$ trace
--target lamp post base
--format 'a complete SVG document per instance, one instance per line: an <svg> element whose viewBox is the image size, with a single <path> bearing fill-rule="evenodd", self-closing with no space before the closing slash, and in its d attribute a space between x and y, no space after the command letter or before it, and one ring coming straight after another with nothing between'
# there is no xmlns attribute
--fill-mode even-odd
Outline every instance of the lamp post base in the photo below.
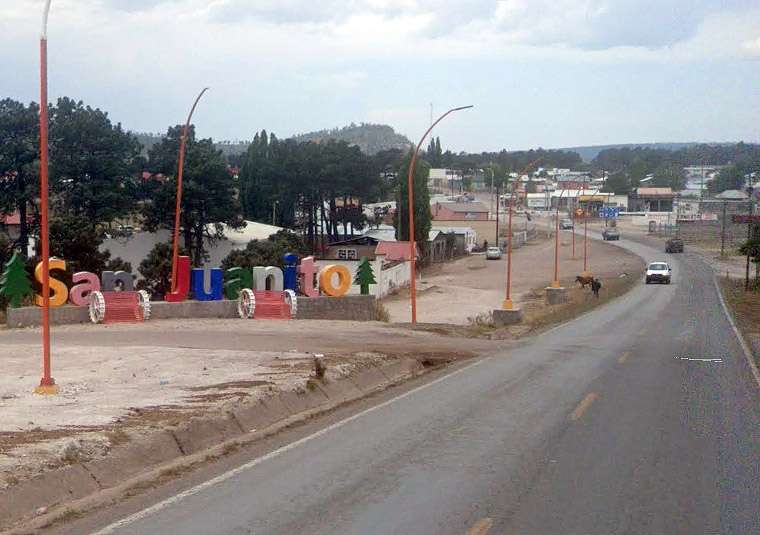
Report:
<svg viewBox="0 0 760 535"><path fill-rule="evenodd" d="M59 389L58 385L54 384L48 384L44 385L42 384L34 388L34 394L47 395L56 395L59 393Z"/></svg>
<svg viewBox="0 0 760 535"><path fill-rule="evenodd" d="M512 300L510 299L506 299L503 301L502 308L504 310L511 310L514 308L514 304Z"/></svg>
<svg viewBox="0 0 760 535"><path fill-rule="evenodd" d="M547 304L552 305L561 304L567 302L567 296L566 289L562 287L558 287L550 286L545 289L546 295L546 300Z"/></svg>
<svg viewBox="0 0 760 535"><path fill-rule="evenodd" d="M492 314L494 323L497 327L501 327L520 323L522 320L522 312L520 308L512 308L508 309L495 309Z"/></svg>

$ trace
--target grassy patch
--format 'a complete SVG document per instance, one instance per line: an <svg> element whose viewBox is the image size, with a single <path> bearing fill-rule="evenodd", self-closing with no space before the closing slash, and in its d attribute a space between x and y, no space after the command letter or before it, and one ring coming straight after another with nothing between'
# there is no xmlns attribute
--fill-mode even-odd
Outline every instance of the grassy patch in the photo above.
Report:
<svg viewBox="0 0 760 535"><path fill-rule="evenodd" d="M754 348L760 341L760 286L754 283L748 293L744 288L744 280L720 277L720 286L727 304L733 315L740 330L749 343L754 352ZM758 354L754 354L755 362L759 364Z"/></svg>
<svg viewBox="0 0 760 535"><path fill-rule="evenodd" d="M374 302L375 310L375 316L377 321L385 322L386 323L390 322L390 315L386 307L380 301L376 299Z"/></svg>
<svg viewBox="0 0 760 535"><path fill-rule="evenodd" d="M527 303L524 308L525 317L524 322L530 326L530 333L570 320L624 294L641 281L640 274L636 273L625 277L603 279L599 298L595 297L589 288L584 289L577 287L567 288L568 302L552 306L544 304L543 300L535 300ZM543 297L543 290L535 290L534 296L540 293Z"/></svg>

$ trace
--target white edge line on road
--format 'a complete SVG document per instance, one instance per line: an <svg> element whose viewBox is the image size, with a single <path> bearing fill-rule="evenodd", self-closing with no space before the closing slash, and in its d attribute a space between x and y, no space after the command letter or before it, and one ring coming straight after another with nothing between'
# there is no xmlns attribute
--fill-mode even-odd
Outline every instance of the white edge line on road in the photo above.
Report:
<svg viewBox="0 0 760 535"><path fill-rule="evenodd" d="M491 357L485 357L475 362L415 388L377 405L371 407L337 422L314 433L266 454L238 467L164 500L160 502L111 524L91 535L108 535L114 533L118 529L145 518L180 501L225 481L268 460L275 458L310 441L322 436L370 413L383 408L481 364Z"/></svg>
<svg viewBox="0 0 760 535"><path fill-rule="evenodd" d="M760 387L760 372L754 360L754 357L742 334L739 330L731 313L726 303L717 279L717 275L714 275L713 280L718 296L724 312L742 348L747 361L757 385Z"/></svg>
<svg viewBox="0 0 760 535"><path fill-rule="evenodd" d="M679 360L686 361L707 362L721 362L724 360L717 358L697 358L679 357L675 357Z"/></svg>

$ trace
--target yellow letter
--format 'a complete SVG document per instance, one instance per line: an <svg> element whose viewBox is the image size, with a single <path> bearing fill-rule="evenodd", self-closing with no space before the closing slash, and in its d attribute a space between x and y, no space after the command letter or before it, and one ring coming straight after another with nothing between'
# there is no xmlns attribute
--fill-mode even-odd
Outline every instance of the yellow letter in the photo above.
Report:
<svg viewBox="0 0 760 535"><path fill-rule="evenodd" d="M68 290L64 283L59 280L55 279L50 275L50 307L57 307L65 304L68 298ZM51 258L49 261L49 271L51 272L55 269L66 271L66 263L64 259ZM42 285L42 261L35 267L35 279ZM38 293L35 298L35 301L38 306L43 306L43 297Z"/></svg>
<svg viewBox="0 0 760 535"><path fill-rule="evenodd" d="M327 265L319 271L319 281L322 292L331 297L339 297L345 295L348 291L352 282L350 272L345 266L339 265ZM338 275L338 287L334 287L332 280L334 275Z"/></svg>

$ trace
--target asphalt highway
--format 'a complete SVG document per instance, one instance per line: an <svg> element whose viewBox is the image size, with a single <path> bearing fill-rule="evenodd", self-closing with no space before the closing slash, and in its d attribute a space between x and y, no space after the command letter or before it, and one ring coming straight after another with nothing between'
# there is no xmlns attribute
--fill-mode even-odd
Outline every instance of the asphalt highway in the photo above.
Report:
<svg viewBox="0 0 760 535"><path fill-rule="evenodd" d="M130 516L109 519L92 531L101 534L339 534L584 534L738 534L760 534L760 395L746 359L721 306L710 268L694 255L673 255L623 239L620 244L650 261L666 259L674 268L672 285L639 285L626 295L582 317L492 357L482 359L306 435L299 440L249 460L215 479L189 487Z"/></svg>

